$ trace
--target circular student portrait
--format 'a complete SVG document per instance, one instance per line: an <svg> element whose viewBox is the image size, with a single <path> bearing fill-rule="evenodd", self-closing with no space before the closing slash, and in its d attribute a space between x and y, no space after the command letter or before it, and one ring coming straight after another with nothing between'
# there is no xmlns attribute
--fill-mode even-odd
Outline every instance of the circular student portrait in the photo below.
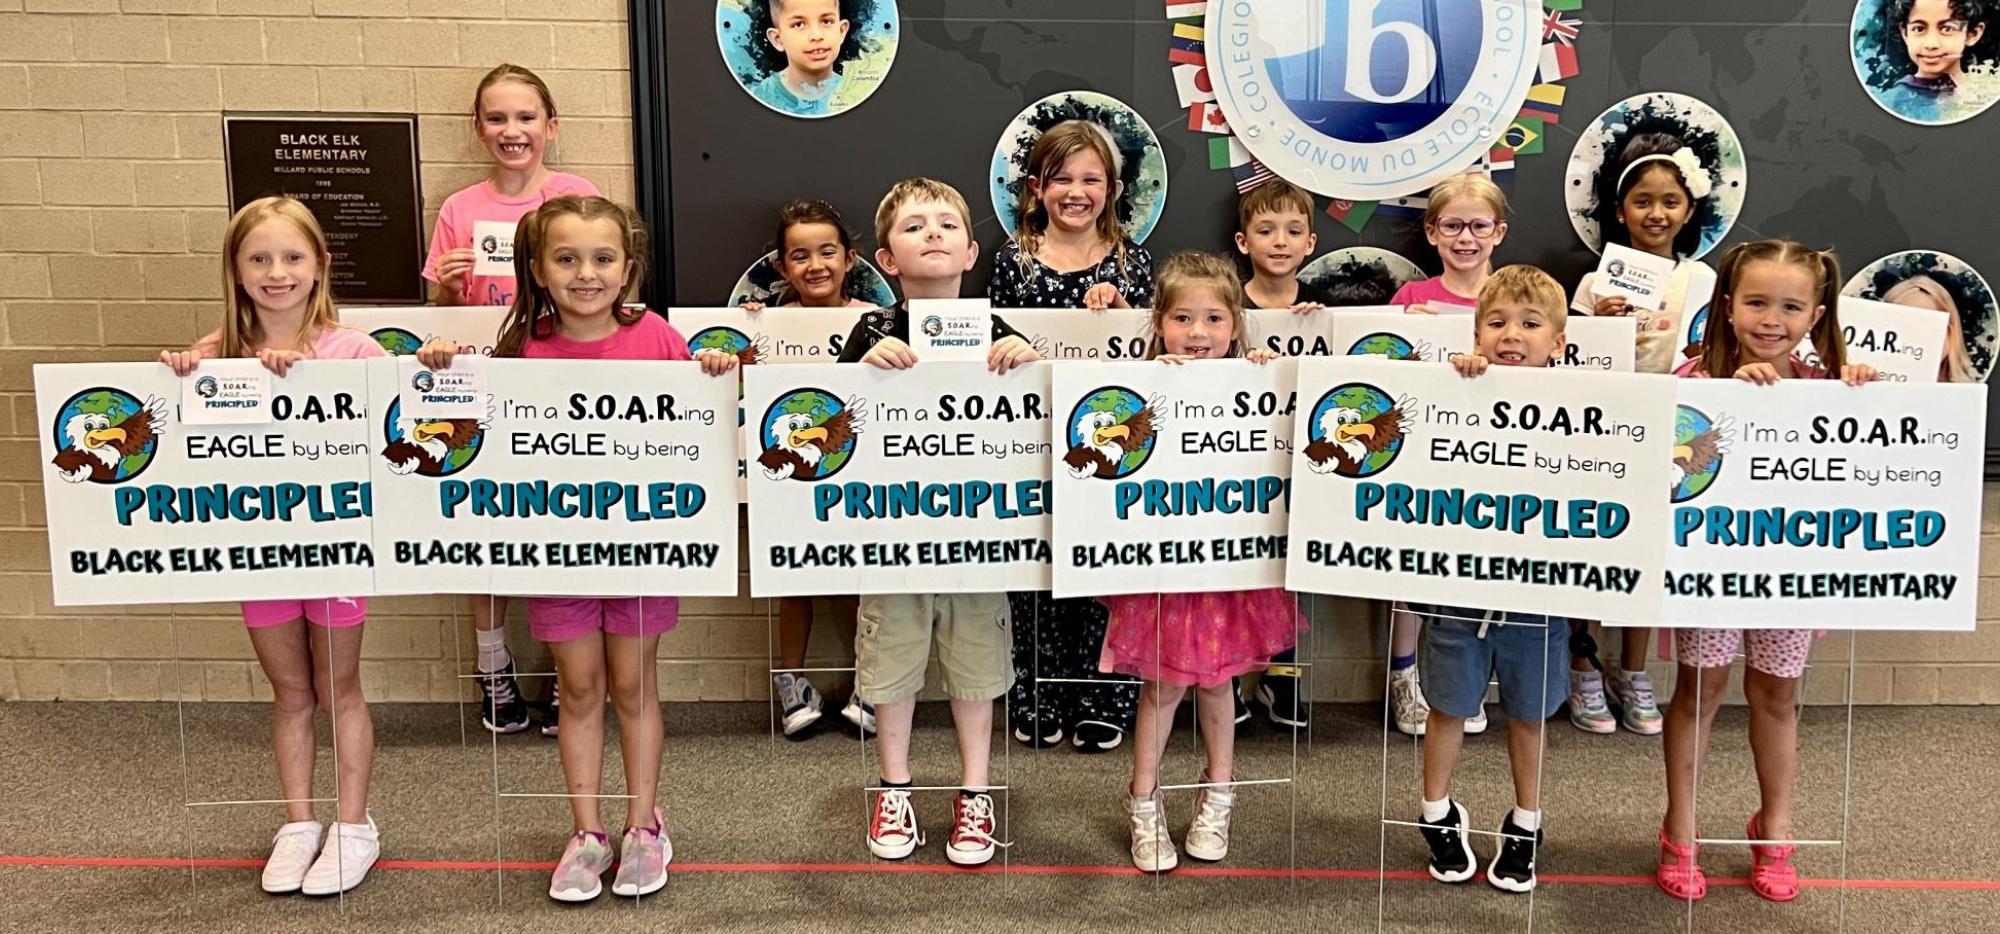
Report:
<svg viewBox="0 0 2000 934"><path fill-rule="evenodd" d="M787 295L791 290L780 269L777 250L773 250L761 257L747 268L733 287L727 305L735 306L752 301L772 306L796 299ZM849 300L858 299L878 308L895 304L895 295L887 280L865 259L857 256L846 277L845 292Z"/></svg>
<svg viewBox="0 0 2000 934"><path fill-rule="evenodd" d="M1009 122L996 143L989 174L990 191L995 214L1010 238L1018 228L1019 211L1030 152L1042 133L1064 121L1084 120L1103 130L1120 165L1114 168L1120 187L1111 207L1129 239L1141 244L1154 229L1163 210L1167 192L1167 171L1163 152L1155 134L1135 110L1118 99L1093 91L1070 91L1049 95L1023 110Z"/></svg>
<svg viewBox="0 0 2000 934"><path fill-rule="evenodd" d="M1572 225L1583 244L1600 253L1607 236L1611 242L1630 245L1633 239L1619 218L1620 176L1628 153L1662 156L1639 167L1626 178L1637 186L1653 163L1669 166L1681 175L1683 194L1692 196L1692 209L1672 243L1676 254L1695 259L1710 252L1721 242L1740 214L1747 187L1747 166L1739 138L1728 122L1712 106L1692 97L1667 91L1635 95L1609 108L1583 130L1573 148L1565 177L1565 201Z"/></svg>
<svg viewBox="0 0 2000 934"><path fill-rule="evenodd" d="M789 116L811 119L835 116L863 103L887 77L895 58L901 32L896 0L718 0L716 16L717 39L727 68L747 93L770 109Z"/></svg>
<svg viewBox="0 0 2000 934"><path fill-rule="evenodd" d="M1423 280L1426 276L1414 261L1390 250L1368 246L1356 246L1331 251L1310 261L1297 273L1300 280L1340 300L1345 305L1387 305L1401 286L1409 282Z"/></svg>
<svg viewBox="0 0 2000 934"><path fill-rule="evenodd" d="M1851 53L1855 74L1875 103L1902 120L1921 125L1945 125L1964 121L1985 111L2000 95L2000 34L1996 34L1993 4L1979 0L1858 0L1850 23Z"/></svg>
<svg viewBox="0 0 2000 934"><path fill-rule="evenodd" d="M1949 254L1928 250L1906 250L1882 257L1860 269L1845 283L1841 294L1900 305L1930 308L1956 315L1966 357L1962 364L1977 381L1984 382L1994 369L1996 345L2000 345L2000 308L1986 279L1966 262ZM1945 360L1948 374L1951 359Z"/></svg>

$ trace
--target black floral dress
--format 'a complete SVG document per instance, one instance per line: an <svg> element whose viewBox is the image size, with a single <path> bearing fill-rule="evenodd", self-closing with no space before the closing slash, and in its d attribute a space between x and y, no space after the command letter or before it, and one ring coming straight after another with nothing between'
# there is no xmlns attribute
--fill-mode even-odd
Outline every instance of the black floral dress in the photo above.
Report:
<svg viewBox="0 0 2000 934"><path fill-rule="evenodd" d="M1015 682L1008 696L1009 723L1031 735L1048 735L1048 726L1059 726L1072 734L1079 722L1094 721L1128 732L1133 726L1137 699L1137 686L1118 683L1095 685L1058 681L1039 683L1037 679L1129 680L1123 676L1099 674L1097 664L1107 627L1108 609L1093 598L1054 599L1048 592L1017 592L1008 594L1013 618ZM1063 273L1023 254L1011 241L995 257L989 293L993 308L1084 308L1084 293L1097 282L1113 282L1133 308L1150 307L1154 296L1151 255L1142 247L1127 243L1122 264L1115 249L1094 267Z"/></svg>

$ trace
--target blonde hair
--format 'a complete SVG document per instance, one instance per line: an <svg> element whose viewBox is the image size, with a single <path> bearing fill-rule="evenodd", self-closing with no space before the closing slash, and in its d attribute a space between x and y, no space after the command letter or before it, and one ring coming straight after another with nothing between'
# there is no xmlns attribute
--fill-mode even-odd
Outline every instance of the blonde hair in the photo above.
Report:
<svg viewBox="0 0 2000 934"><path fill-rule="evenodd" d="M1948 321L1943 372L1949 382L1980 382L1978 375L1972 365L1963 336L1956 302L1942 284L1930 276L1920 274L1897 283L1882 293L1881 301L1895 304L1917 307L1933 306L1947 315ZM1918 305L1910 299L1922 300L1925 305Z"/></svg>
<svg viewBox="0 0 2000 934"><path fill-rule="evenodd" d="M1568 314L1568 301L1561 285L1543 270L1527 264L1513 264L1495 271L1482 286L1477 297L1478 308L1482 312L1494 303L1507 300L1524 302L1536 310L1543 312L1557 332L1565 332Z"/></svg>
<svg viewBox="0 0 2000 934"><path fill-rule="evenodd" d="M1483 202L1491 209L1497 222L1506 222L1511 214L1505 193L1486 175L1477 172L1452 176L1434 186L1427 196L1427 205L1422 218L1423 227L1430 228L1435 224L1448 204L1459 199L1468 198Z"/></svg>
<svg viewBox="0 0 2000 934"><path fill-rule="evenodd" d="M874 230L877 247L886 249L899 211L909 202L930 200L942 202L958 213L961 224L965 226L969 239L972 220L968 203L962 194L952 185L926 177L912 177L895 183L879 203L874 219Z"/></svg>
<svg viewBox="0 0 2000 934"><path fill-rule="evenodd" d="M552 94L546 83L534 72L524 67L504 62L484 75L476 87L472 108L475 126L480 117L484 90L503 81L513 81L524 85L535 91L540 99L548 119L555 119L558 115Z"/></svg>
<svg viewBox="0 0 2000 934"><path fill-rule="evenodd" d="M559 217L574 216L587 221L608 218L618 223L627 260L633 272L622 288L629 295L643 279L647 269L647 236L642 222L631 210L599 196L567 195L551 199L519 220L513 244L517 289L494 349L494 357L521 357L529 339L546 339L555 333L559 311L550 292L535 273L535 265L547 239L547 228ZM649 312L616 304L613 309L614 320L622 327L632 325Z"/></svg>
<svg viewBox="0 0 2000 934"><path fill-rule="evenodd" d="M1023 269L1029 269L1049 220L1035 188L1045 187L1049 179L1074 155L1087 151L1096 155L1104 165L1108 178L1107 202L1096 223L1097 234L1102 241L1112 245L1120 277L1127 277L1127 240L1116 216L1116 203L1122 191L1122 159L1112 145L1108 131L1094 123L1080 119L1063 121L1045 131L1030 150L1018 205L1018 229L1014 233ZM1035 180L1036 186L1027 185L1028 179Z"/></svg>
<svg viewBox="0 0 2000 934"><path fill-rule="evenodd" d="M1803 268L1814 276L1817 303L1825 308L1808 335L1829 378L1837 378L1846 362L1844 336L1836 315L1841 280L1838 259L1829 251L1818 251L1793 241L1775 239L1736 244L1723 254L1710 304L1710 319L1705 327L1700 367L1714 378L1734 377L1742 351L1731 323L1731 297L1744 268L1757 260L1781 263Z"/></svg>
<svg viewBox="0 0 2000 934"><path fill-rule="evenodd" d="M1205 289L1220 297L1229 311L1232 324L1232 336L1227 355L1232 358L1244 356L1248 349L1247 320L1242 286L1231 261L1214 253L1199 251L1185 251L1172 255L1158 271L1156 298L1149 320L1151 332L1145 359L1153 359L1166 352L1161 324L1166 315L1192 291Z"/></svg>
<svg viewBox="0 0 2000 934"><path fill-rule="evenodd" d="M1262 213L1296 212L1306 216L1309 225L1315 208L1310 194L1297 186L1282 179L1274 178L1241 195L1238 202L1238 232L1247 233L1255 217Z"/></svg>
<svg viewBox="0 0 2000 934"><path fill-rule="evenodd" d="M265 221L280 220L291 223L312 245L316 268L316 276L307 299L306 316L297 335L297 344L290 348L310 355L315 337L325 329L340 326L331 293L331 256L326 237L314 215L300 201L284 196L268 196L248 203L232 217L225 231L222 260L226 305L221 334L220 354L229 357L251 356L262 338L255 304L243 287L236 269L238 254L250 233Z"/></svg>

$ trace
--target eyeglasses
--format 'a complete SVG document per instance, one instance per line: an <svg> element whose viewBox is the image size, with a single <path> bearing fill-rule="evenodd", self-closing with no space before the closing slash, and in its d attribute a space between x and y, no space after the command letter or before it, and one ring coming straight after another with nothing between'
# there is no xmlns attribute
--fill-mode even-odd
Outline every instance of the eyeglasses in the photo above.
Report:
<svg viewBox="0 0 2000 934"><path fill-rule="evenodd" d="M1475 239L1488 239L1494 236L1500 225L1496 220L1481 218L1468 221L1458 218L1440 218L1432 223L1432 228L1444 237L1454 237L1469 230Z"/></svg>
<svg viewBox="0 0 2000 934"><path fill-rule="evenodd" d="M1937 24L1936 30L1939 36L1950 38L1955 38L1961 36L1967 31L1968 22L1964 20L1946 20ZM1906 35L1914 37L1921 37L1927 35L1930 29L1929 24L1921 21L1904 23L1901 28L1902 32Z"/></svg>

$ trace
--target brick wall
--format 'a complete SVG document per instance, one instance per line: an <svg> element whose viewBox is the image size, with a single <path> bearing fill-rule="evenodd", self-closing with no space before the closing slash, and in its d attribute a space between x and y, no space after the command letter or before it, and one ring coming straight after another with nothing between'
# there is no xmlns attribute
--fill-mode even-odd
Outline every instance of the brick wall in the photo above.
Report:
<svg viewBox="0 0 2000 934"><path fill-rule="evenodd" d="M466 113L477 77L503 59L534 68L550 82L564 117L551 163L591 178L614 199L631 197L630 110L622 0L0 0L0 699L250 701L270 696L232 605L57 609L51 605L30 365L39 361L145 360L214 326L218 316L219 244L227 214L220 130L221 110L414 111L423 115L421 144L427 208L485 173ZM467 608L445 597L376 600L362 670L369 697L386 701L443 701L462 696L471 642ZM1975 635L1867 635L1857 646L1856 698L1867 703L2000 703L2000 626ZM663 641L661 673L667 698L733 700L767 696L766 608L762 600L690 599L680 628ZM1356 701L1379 694L1383 676L1382 635L1367 604L1322 598L1314 601L1313 696ZM1844 636L1821 641L1805 691L1812 702L1837 702L1844 688L1848 645ZM836 627L820 627L809 664L847 664ZM1979 581L1981 618L2000 618L2000 577ZM1985 574L2000 574L2000 536L1987 536ZM2000 533L2000 504L1989 486L1985 528ZM529 646L515 610L515 645ZM842 679L818 679L833 697Z"/></svg>

